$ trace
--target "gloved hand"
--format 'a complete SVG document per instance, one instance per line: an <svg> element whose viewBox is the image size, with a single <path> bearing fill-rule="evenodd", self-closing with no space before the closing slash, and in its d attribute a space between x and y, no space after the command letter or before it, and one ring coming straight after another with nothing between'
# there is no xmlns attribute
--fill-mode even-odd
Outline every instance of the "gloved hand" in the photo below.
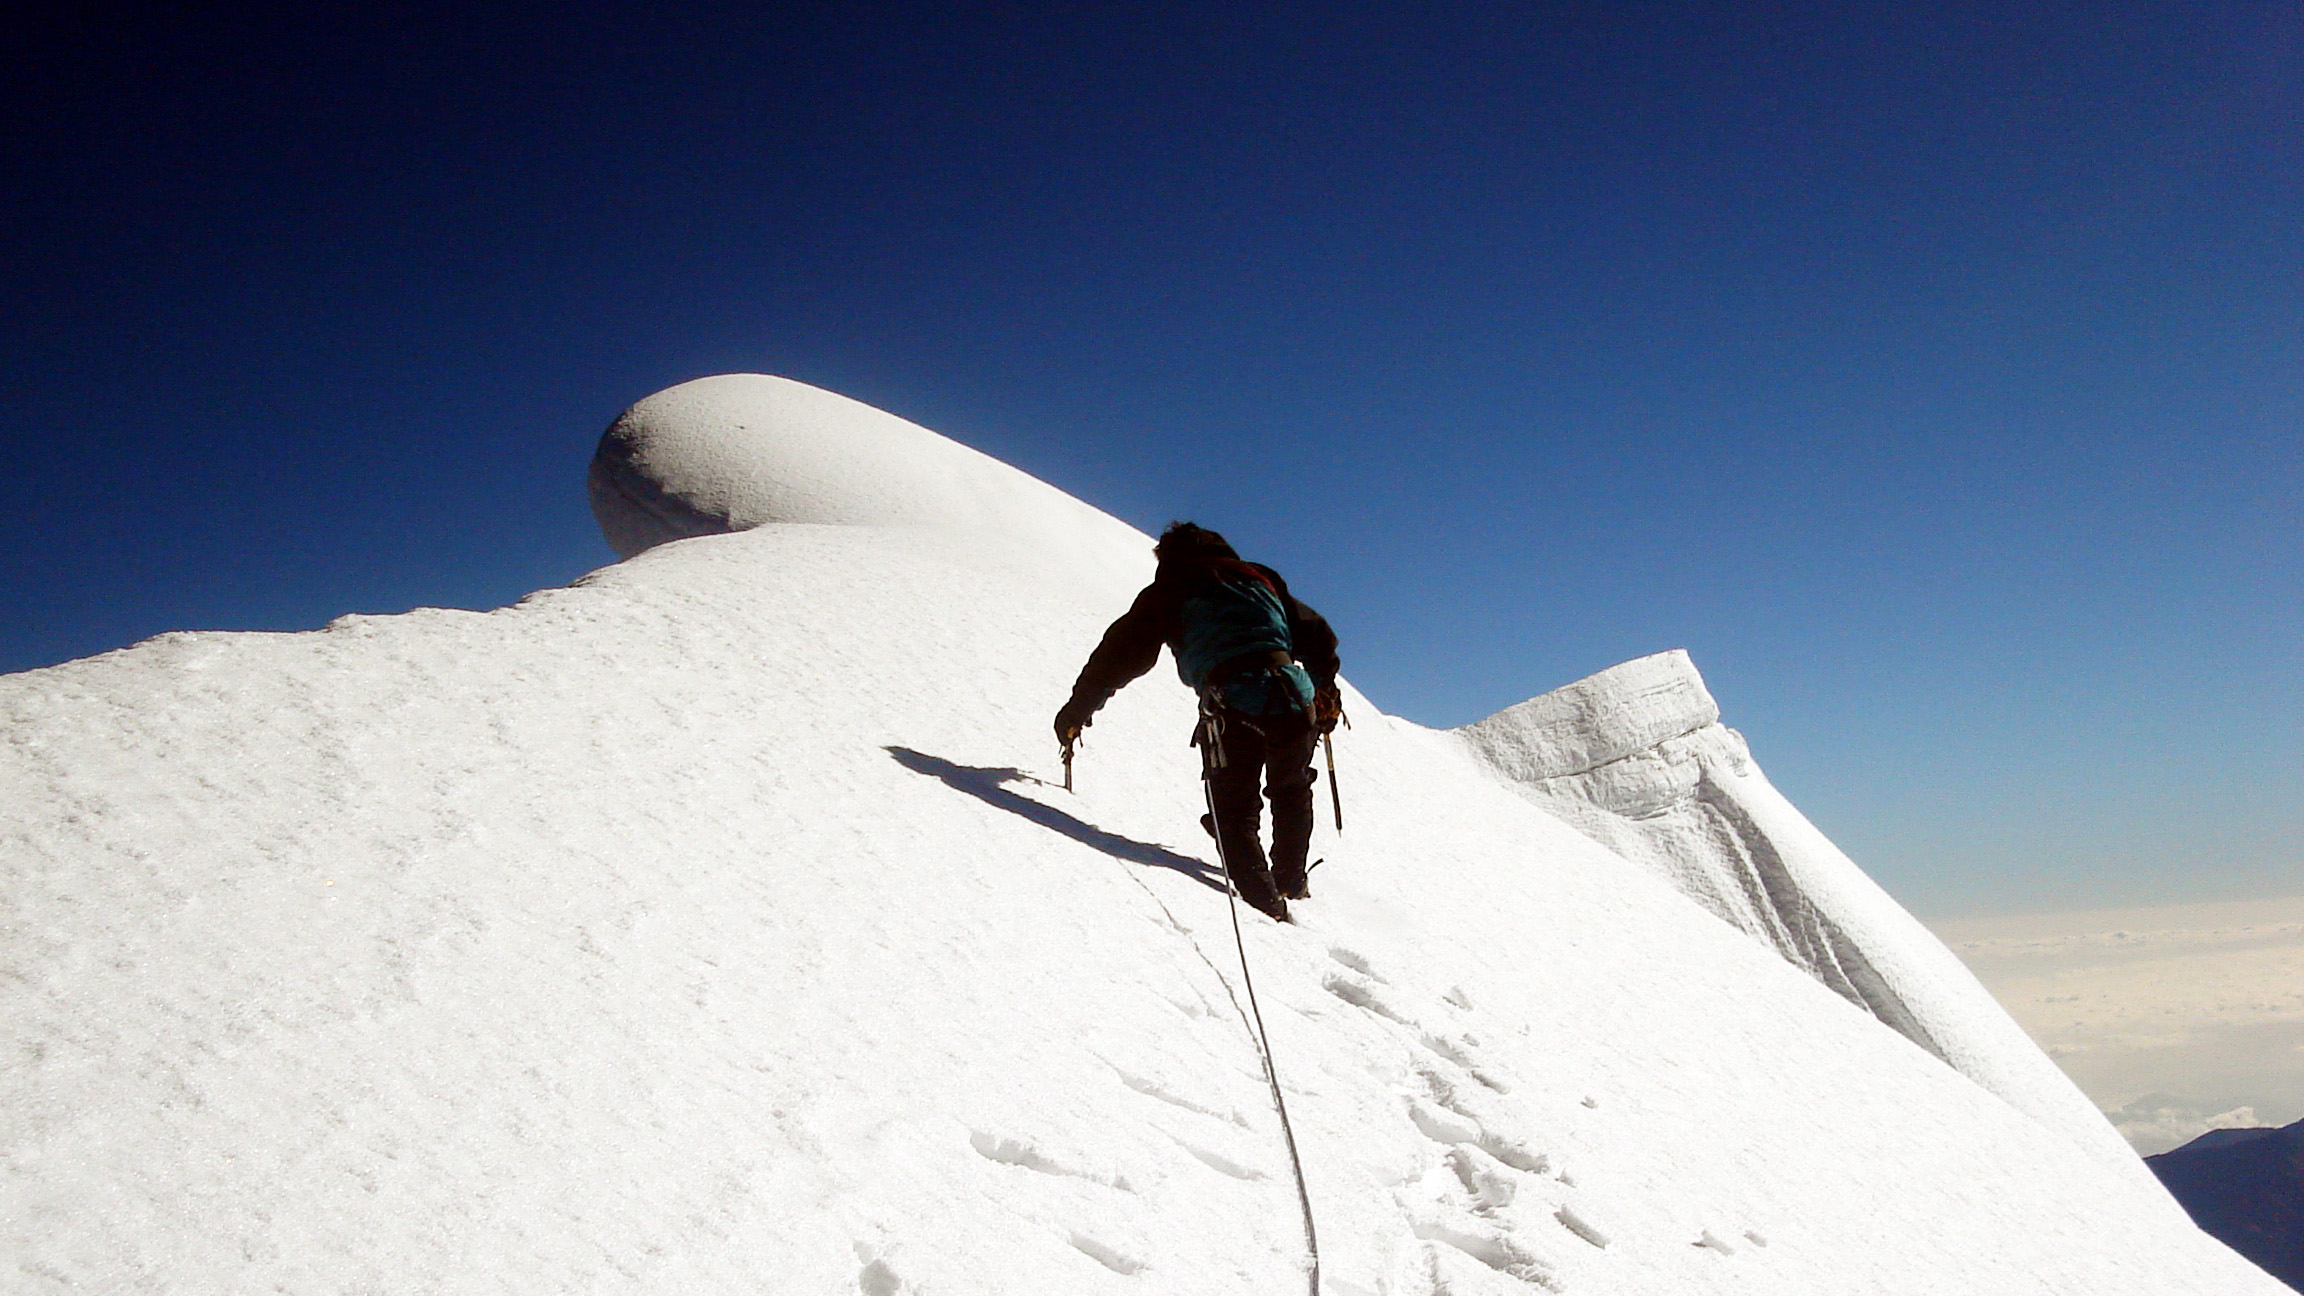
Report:
<svg viewBox="0 0 2304 1296"><path fill-rule="evenodd" d="M1340 688L1332 681L1316 685L1313 708L1315 729L1322 736L1332 732L1343 718L1342 702Z"/></svg>
<svg viewBox="0 0 2304 1296"><path fill-rule="evenodd" d="M1082 730L1092 723L1093 708L1084 705L1076 698L1069 701L1060 709L1055 718L1054 729L1060 745L1068 748L1076 742Z"/></svg>

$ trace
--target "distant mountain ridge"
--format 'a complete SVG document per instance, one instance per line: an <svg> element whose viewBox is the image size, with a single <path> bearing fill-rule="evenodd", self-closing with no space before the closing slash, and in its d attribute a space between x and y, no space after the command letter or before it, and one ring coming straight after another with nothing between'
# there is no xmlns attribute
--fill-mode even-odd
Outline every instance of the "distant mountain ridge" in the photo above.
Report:
<svg viewBox="0 0 2304 1296"><path fill-rule="evenodd" d="M2146 1163L2203 1229L2292 1287L2304 1292L2304 1120L2287 1126L2213 1130L2172 1151L2146 1158Z"/></svg>

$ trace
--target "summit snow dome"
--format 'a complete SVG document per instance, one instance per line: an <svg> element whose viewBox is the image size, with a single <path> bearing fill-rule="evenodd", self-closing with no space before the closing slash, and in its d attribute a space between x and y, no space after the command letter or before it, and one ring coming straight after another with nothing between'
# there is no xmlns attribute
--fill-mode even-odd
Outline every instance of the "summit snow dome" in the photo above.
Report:
<svg viewBox="0 0 2304 1296"><path fill-rule="evenodd" d="M727 374L682 383L645 398L624 411L603 435L587 474L592 507L610 547L625 559L665 542L780 523L917 526L1003 532L1014 538L1077 543L1082 530L1116 531L1142 545L1142 537L1041 481L949 438L861 402L793 380L760 374Z"/></svg>

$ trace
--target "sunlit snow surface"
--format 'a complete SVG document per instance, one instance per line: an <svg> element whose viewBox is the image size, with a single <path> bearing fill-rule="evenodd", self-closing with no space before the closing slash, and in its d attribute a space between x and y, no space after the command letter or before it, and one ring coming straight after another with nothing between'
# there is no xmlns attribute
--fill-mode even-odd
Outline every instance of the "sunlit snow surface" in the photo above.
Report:
<svg viewBox="0 0 2304 1296"><path fill-rule="evenodd" d="M0 1212L12 1289L343 1292L1271 1293L1303 1290L1296 1192L1243 1008L1229 922L1200 830L1188 697L1165 671L1122 693L1087 734L1076 796L1057 789L1048 720L1088 647L1150 569L1091 517L1058 568L999 528L913 516L900 525L784 523L670 543L506 611L347 619L311 635L183 634L0 682L0 849L8 1058ZM1301 927L1247 920L1248 949L1316 1209L1330 1293L2275 1293L2283 1290L2190 1226L2166 1197L1988 1092L1663 881L1516 795L1451 737L1383 717L1360 699L1338 748L1351 835L1323 826Z"/></svg>
<svg viewBox="0 0 2304 1296"><path fill-rule="evenodd" d="M1456 731L1471 750L1535 803L1652 872L1970 1078L2104 1158L2111 1173L2133 1176L2149 1172L2096 1109L1948 949L1866 876L1767 781L1738 733L1720 724L1720 711L1685 653L1674 650L1626 662Z"/></svg>

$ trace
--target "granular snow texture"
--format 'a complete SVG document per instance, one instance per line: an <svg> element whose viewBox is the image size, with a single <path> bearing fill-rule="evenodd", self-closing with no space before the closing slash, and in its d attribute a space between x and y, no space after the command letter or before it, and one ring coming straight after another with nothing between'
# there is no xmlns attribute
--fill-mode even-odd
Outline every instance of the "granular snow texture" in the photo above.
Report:
<svg viewBox="0 0 2304 1296"><path fill-rule="evenodd" d="M20 1291L515 1293L1272 1293L1305 1289L1298 1195L1251 1032L1227 909L1200 829L1188 695L1163 671L1124 692L1087 733L1074 796L1055 788L1049 720L1082 656L1150 569L1117 522L1045 511L1028 527L1081 530L1061 570L990 523L781 522L672 542L504 611L345 619L309 635L186 634L0 681L0 987L10 1039L0 1090L0 1247ZM1357 727L1341 736L1351 836L1323 827L1302 926L1244 916L1246 948L1319 1223L1324 1291L1340 1296L1464 1293L2131 1293L2271 1296L2281 1288L2190 1225L2169 1199L1984 1089L1661 880L1511 792L1452 737L1386 717L1352 694Z"/></svg>

